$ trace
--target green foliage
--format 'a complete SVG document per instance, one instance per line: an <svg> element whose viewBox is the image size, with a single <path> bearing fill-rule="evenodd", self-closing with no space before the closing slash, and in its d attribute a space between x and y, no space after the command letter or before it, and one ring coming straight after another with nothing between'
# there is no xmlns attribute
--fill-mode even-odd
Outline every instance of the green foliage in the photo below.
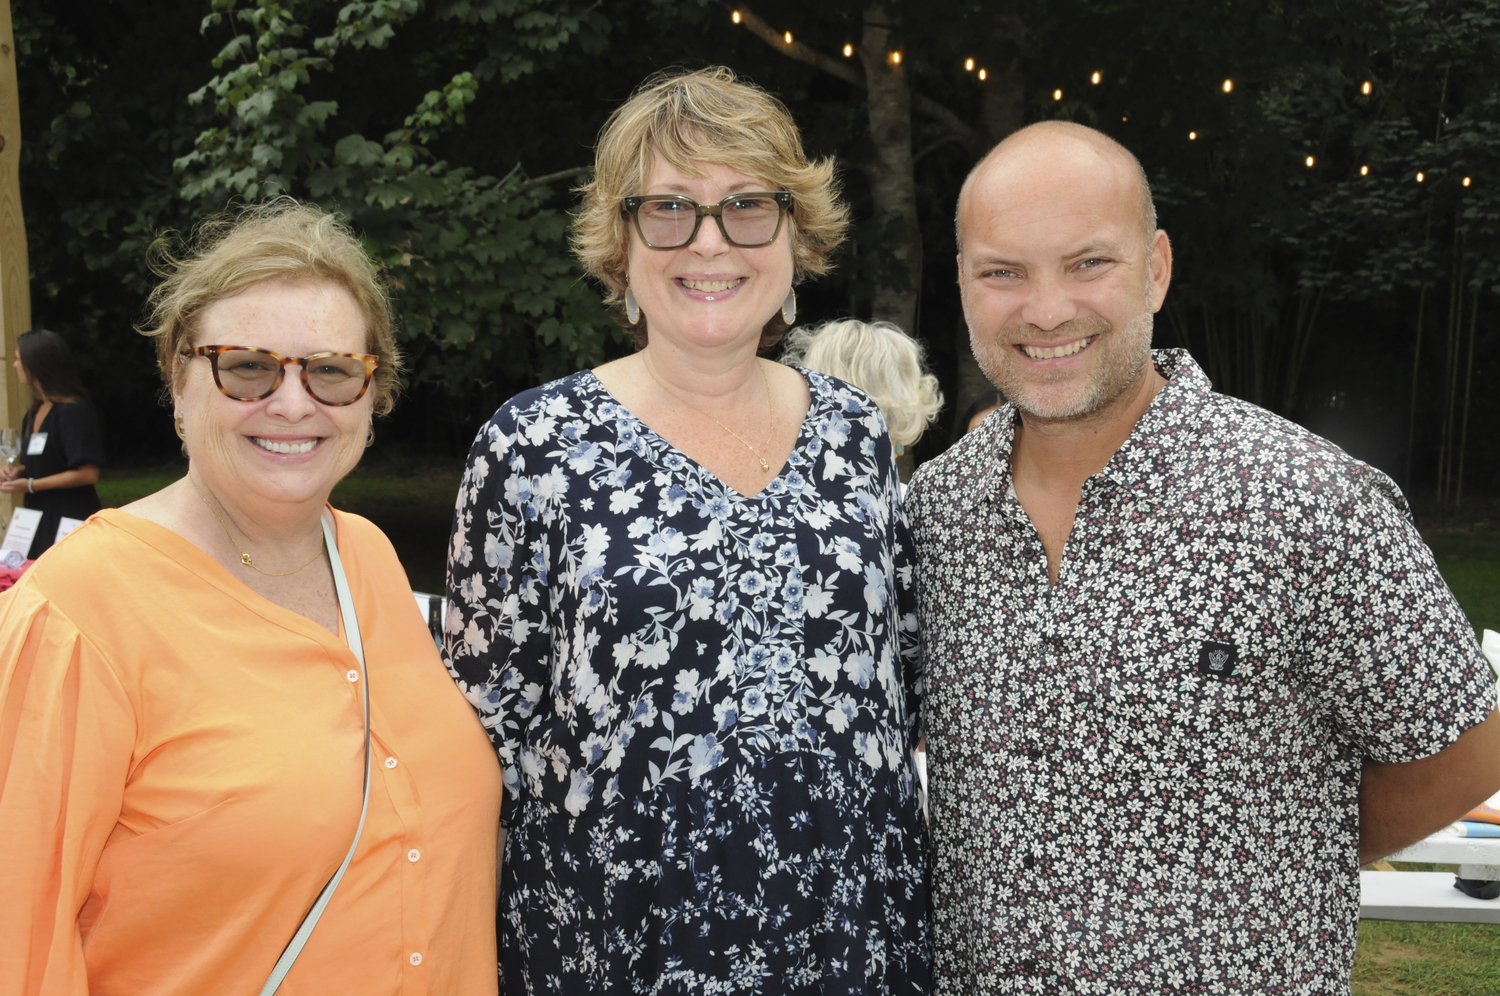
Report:
<svg viewBox="0 0 1500 996"><path fill-rule="evenodd" d="M214 12L203 21L205 31L233 20L248 29L227 41L213 65L222 71L189 98L191 103L212 101L220 123L199 135L195 149L174 164L183 178L182 196L208 212L230 200L254 200L290 192L343 214L363 233L371 254L384 266L396 296L414 377L452 393L474 393L497 380L553 375L601 361L612 325L567 255L567 214L555 204L555 187L529 182L517 166L501 179L437 158L431 148L445 133L466 123L466 110L478 98L481 79L511 84L557 59L574 40L597 49L609 25L596 14L541 0L498 0L483 4L459 2L438 5L431 16L446 28L483 31L487 40L479 64L424 95L400 127L377 140L352 131L327 146L325 136L339 125L339 103L306 97L313 72L332 72L339 53L352 48L387 49L402 25L423 11L419 0L336 4L263 1L237 10L235 0L214 0ZM330 23L329 33L309 39L311 23Z"/></svg>

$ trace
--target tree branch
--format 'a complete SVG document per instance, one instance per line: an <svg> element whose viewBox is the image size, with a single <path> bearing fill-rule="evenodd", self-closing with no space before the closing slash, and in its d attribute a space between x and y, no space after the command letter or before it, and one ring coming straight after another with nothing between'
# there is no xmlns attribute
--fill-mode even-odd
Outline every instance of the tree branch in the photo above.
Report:
<svg viewBox="0 0 1500 996"><path fill-rule="evenodd" d="M790 58L809 64L861 89L867 86L864 76L850 65L794 40L791 44L787 44L783 33L777 31L746 5L726 2L721 5L739 14L741 24L776 50ZM950 109L929 98L913 92L911 96L912 107L947 128L960 143L972 149L978 140L975 130Z"/></svg>
<svg viewBox="0 0 1500 996"><path fill-rule="evenodd" d="M977 135L974 129L966 123L952 110L923 95L913 92L911 96L912 107L943 125L952 133L952 137L966 147L973 149L977 141Z"/></svg>
<svg viewBox="0 0 1500 996"><path fill-rule="evenodd" d="M848 65L794 40L791 44L787 44L783 33L777 31L755 13L744 6L724 2L723 7L738 12L744 26L778 51L791 58L809 64L862 89L866 86L864 75Z"/></svg>
<svg viewBox="0 0 1500 996"><path fill-rule="evenodd" d="M528 189L559 180L568 179L590 172L595 167L589 166L574 167L526 180L507 192L502 199L506 200ZM514 168L507 177L514 174L516 170Z"/></svg>

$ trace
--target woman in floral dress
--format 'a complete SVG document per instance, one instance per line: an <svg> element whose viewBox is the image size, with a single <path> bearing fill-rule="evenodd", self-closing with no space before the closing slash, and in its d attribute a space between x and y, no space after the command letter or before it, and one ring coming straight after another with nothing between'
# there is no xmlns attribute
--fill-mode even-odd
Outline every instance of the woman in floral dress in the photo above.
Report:
<svg viewBox="0 0 1500 996"><path fill-rule="evenodd" d="M809 162L787 109L723 68L655 78L618 110L602 132L575 239L580 258L622 309L640 348L634 355L517 395L478 432L459 496L450 553L445 646L455 678L486 724L504 766L506 839L501 886L501 968L506 993L916 994L928 991L926 836L913 762L920 694L908 535L897 505L897 477L885 422L867 395L840 380L758 358L795 320L794 281L825 271L847 223L829 161Z"/></svg>

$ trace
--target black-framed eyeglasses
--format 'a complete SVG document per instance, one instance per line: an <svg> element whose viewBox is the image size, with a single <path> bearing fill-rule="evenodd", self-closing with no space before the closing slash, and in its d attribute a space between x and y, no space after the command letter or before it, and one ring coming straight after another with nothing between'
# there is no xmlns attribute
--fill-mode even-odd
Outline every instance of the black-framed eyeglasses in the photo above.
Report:
<svg viewBox="0 0 1500 996"><path fill-rule="evenodd" d="M713 205L702 205L690 198L678 195L654 195L628 196L623 199L622 212L633 219L637 233L648 248L665 250L679 248L692 244L706 215L714 218L725 241L738 248L755 248L771 244L777 237L786 214L793 206L793 194L788 191L772 192L749 192L733 194Z"/></svg>
<svg viewBox="0 0 1500 996"><path fill-rule="evenodd" d="M304 357L286 357L272 351L258 348L228 345L203 345L184 353L189 356L202 356L210 359L215 383L224 395L238 401L253 402L269 397L282 385L286 366L300 365L302 385L314 399L328 406L351 405L365 395L379 362L376 355L332 352L317 353Z"/></svg>

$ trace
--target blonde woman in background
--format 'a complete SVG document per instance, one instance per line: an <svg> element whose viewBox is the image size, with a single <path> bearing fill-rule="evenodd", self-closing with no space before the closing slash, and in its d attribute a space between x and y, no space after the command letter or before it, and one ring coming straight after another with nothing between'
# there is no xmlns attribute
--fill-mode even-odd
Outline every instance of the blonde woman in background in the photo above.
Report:
<svg viewBox="0 0 1500 996"><path fill-rule="evenodd" d="M847 319L792 330L787 336L781 362L838 377L864 390L882 411L898 458L915 443L936 419L944 402L935 376L923 369L923 350L920 344L890 322Z"/></svg>

